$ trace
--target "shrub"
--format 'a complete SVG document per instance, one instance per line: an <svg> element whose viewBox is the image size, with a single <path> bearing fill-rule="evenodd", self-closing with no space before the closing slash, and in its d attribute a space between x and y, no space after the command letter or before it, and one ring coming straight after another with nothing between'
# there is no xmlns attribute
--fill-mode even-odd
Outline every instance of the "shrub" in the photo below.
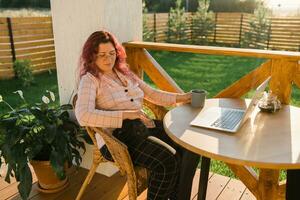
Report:
<svg viewBox="0 0 300 200"><path fill-rule="evenodd" d="M215 23L214 22L213 14L212 12L208 12L209 1L207 2L203 0L199 0L199 5L197 11L193 17L192 18L192 25L193 23L192 30L192 40L193 44L208 44L208 37L210 33L214 30Z"/></svg>
<svg viewBox="0 0 300 200"><path fill-rule="evenodd" d="M22 86L26 87L31 85L34 81L34 78L32 72L30 65L31 67L31 65L29 60L16 60L13 66L16 77L21 80L22 84Z"/></svg>
<svg viewBox="0 0 300 200"><path fill-rule="evenodd" d="M264 6L263 2L260 2L257 8L254 13L254 17L251 19L250 24L250 30L246 32L244 38L242 42L242 47L249 47L259 49L266 49L268 40L270 40L271 31L270 26L271 28L271 23L269 19L268 20L269 14L269 13L268 9Z"/></svg>
<svg viewBox="0 0 300 200"><path fill-rule="evenodd" d="M148 12L148 8L147 10L146 5L144 1L143 2L143 40L146 41L153 41L154 35L154 31L150 30L148 26L147 25L147 15L146 15Z"/></svg>
<svg viewBox="0 0 300 200"><path fill-rule="evenodd" d="M187 18L185 15L184 8L181 8L181 0L176 0L176 6L175 8L171 8L170 12L170 16L168 22L168 29L167 33L168 37L167 42L176 43L186 43L186 35L187 25L186 20L187 22Z"/></svg>

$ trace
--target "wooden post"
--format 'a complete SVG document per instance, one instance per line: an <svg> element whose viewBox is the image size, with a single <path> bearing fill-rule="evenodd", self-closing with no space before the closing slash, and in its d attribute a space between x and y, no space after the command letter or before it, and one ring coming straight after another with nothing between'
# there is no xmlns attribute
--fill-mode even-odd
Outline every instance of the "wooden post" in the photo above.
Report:
<svg viewBox="0 0 300 200"><path fill-rule="evenodd" d="M270 84L270 89L279 99L283 104L289 104L291 95L291 86L293 81L293 77L296 72L297 68L297 61L291 61L284 59L272 59L271 73L272 77Z"/></svg>
<svg viewBox="0 0 300 200"><path fill-rule="evenodd" d="M154 18L154 25L153 29L154 35L154 42L156 42L156 33L157 35L156 26L156 11L153 16Z"/></svg>
<svg viewBox="0 0 300 200"><path fill-rule="evenodd" d="M126 48L127 60L126 60L131 70L136 74L142 79L143 79L143 71L141 67L139 65L138 51L142 51L140 49L136 48Z"/></svg>
<svg viewBox="0 0 300 200"><path fill-rule="evenodd" d="M11 19L10 17L5 18L7 19L7 25L9 33L10 41L11 50L12 56L12 62L14 63L16 59L16 55L14 43L13 32L12 28Z"/></svg>
<svg viewBox="0 0 300 200"><path fill-rule="evenodd" d="M215 25L214 36L214 40L213 38L214 43L216 43L216 39L217 29L217 23L218 13L215 13Z"/></svg>
<svg viewBox="0 0 300 200"><path fill-rule="evenodd" d="M170 40L170 23L169 25L170 19L170 11L168 14L168 24L167 22L168 28L168 33L167 37L168 39L168 43ZM299 44L299 48L300 50L300 46Z"/></svg>
<svg viewBox="0 0 300 200"><path fill-rule="evenodd" d="M194 13L192 13L190 14L191 22L190 28L191 34L190 39L192 43L193 40L193 25L194 27L193 21L193 17Z"/></svg>
<svg viewBox="0 0 300 200"><path fill-rule="evenodd" d="M278 199L276 197L278 193L279 183L278 185L279 175L279 170L263 169L261 169L258 183L258 193L259 195L257 197L258 200L265 200L270 199L274 200Z"/></svg>
<svg viewBox="0 0 300 200"><path fill-rule="evenodd" d="M271 29L272 23L271 21L269 27L268 32L268 36L267 45L267 49L269 49L269 45L271 37Z"/></svg>
<svg viewBox="0 0 300 200"><path fill-rule="evenodd" d="M241 46L242 36L242 32L243 28L242 30L243 26L243 16L244 16L242 12L240 20L240 27L239 40L239 46Z"/></svg>

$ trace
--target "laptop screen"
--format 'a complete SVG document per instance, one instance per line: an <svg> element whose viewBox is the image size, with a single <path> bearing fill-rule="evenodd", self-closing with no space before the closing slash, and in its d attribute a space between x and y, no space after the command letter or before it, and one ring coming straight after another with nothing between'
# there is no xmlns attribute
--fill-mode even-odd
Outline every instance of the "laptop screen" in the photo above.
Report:
<svg viewBox="0 0 300 200"><path fill-rule="evenodd" d="M269 76L264 82L257 87L250 103L246 110L242 120L241 119L241 124L243 124L248 118L251 113L252 113L256 106L258 102L261 98L263 95L263 93L269 82L271 78L271 76Z"/></svg>

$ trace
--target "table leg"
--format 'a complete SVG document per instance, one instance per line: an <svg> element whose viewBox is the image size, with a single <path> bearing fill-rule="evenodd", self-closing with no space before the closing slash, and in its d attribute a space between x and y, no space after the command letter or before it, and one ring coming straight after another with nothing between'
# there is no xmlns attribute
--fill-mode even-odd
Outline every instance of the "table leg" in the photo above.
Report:
<svg viewBox="0 0 300 200"><path fill-rule="evenodd" d="M201 163L201 168L199 181L198 196L198 200L205 200L206 196L207 189L208 177L209 176L210 160L212 159L202 156Z"/></svg>
<svg viewBox="0 0 300 200"><path fill-rule="evenodd" d="M282 199L278 196L279 190L279 186L278 182L279 178L279 170L265 169L260 169L258 184L258 195L259 193L258 199L261 200L273 200Z"/></svg>

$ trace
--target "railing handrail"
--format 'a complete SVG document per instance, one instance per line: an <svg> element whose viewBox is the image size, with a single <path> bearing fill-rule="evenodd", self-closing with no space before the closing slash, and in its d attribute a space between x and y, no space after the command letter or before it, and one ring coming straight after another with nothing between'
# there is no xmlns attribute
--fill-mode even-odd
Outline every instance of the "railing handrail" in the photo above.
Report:
<svg viewBox="0 0 300 200"><path fill-rule="evenodd" d="M237 56L254 57L258 58L277 59L284 59L291 60L295 61L300 60L300 52L279 51L277 50L265 50L253 49L239 48L219 47L209 46L189 45L181 44L161 43L149 42L134 41L130 42L123 43L124 47L139 48L144 48L150 50L159 50L166 51L183 52L194 53L205 54L222 55Z"/></svg>

